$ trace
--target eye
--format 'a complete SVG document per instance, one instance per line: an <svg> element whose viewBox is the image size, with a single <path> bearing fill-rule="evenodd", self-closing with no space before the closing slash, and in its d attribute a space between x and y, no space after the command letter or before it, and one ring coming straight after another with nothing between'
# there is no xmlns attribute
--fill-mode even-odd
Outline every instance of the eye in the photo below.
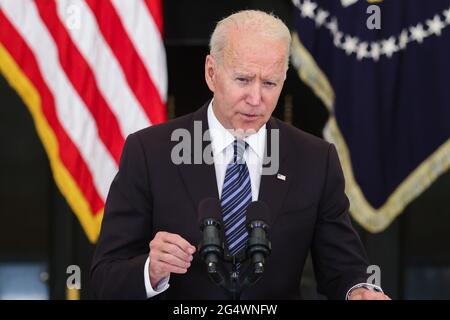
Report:
<svg viewBox="0 0 450 320"><path fill-rule="evenodd" d="M245 84L249 82L249 79L244 77L237 77L236 80L240 83Z"/></svg>
<svg viewBox="0 0 450 320"><path fill-rule="evenodd" d="M277 84L274 82L270 81L266 81L265 80L264 85L270 87L275 87Z"/></svg>

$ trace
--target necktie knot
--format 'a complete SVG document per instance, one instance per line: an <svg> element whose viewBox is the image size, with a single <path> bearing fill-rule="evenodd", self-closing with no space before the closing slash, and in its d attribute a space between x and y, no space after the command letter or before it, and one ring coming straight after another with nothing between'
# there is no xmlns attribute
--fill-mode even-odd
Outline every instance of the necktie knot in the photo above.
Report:
<svg viewBox="0 0 450 320"><path fill-rule="evenodd" d="M234 150L233 157L233 163L242 164L244 163L244 153L247 147L248 147L248 143L243 140L239 139L235 139L233 143L233 152Z"/></svg>

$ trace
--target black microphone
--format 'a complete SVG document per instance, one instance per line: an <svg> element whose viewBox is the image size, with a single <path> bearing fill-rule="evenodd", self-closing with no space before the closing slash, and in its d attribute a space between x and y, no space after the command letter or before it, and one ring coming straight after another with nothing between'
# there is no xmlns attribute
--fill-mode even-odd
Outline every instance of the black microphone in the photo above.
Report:
<svg viewBox="0 0 450 320"><path fill-rule="evenodd" d="M265 259L271 254L271 244L267 237L267 233L269 228L270 208L264 203L259 201L254 201L248 206L246 216L247 226L249 234L247 245L247 255L251 260L251 265L253 269L254 278L249 281L254 282L259 279L264 271Z"/></svg>
<svg viewBox="0 0 450 320"><path fill-rule="evenodd" d="M220 231L221 227L220 221L222 220L221 208L219 200L215 198L206 198L201 201L198 208L198 218L200 229L203 233L203 238L198 247L198 251L201 257L207 266L207 270L213 281L219 285L225 281L222 273L218 264L223 255L223 244Z"/></svg>

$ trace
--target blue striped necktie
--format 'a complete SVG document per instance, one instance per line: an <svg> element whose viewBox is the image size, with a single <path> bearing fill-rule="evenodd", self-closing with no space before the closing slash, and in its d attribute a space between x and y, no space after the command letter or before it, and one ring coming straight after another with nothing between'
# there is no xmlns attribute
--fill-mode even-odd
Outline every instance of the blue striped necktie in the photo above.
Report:
<svg viewBox="0 0 450 320"><path fill-rule="evenodd" d="M245 150L248 145L242 140L235 140L233 144L234 153L232 161L228 164L222 189L221 202L224 226L225 238L230 255L234 255L245 247L248 237L248 233L246 229L246 210L252 199L251 185L249 172L243 156ZM234 267L237 271L239 268L239 263Z"/></svg>

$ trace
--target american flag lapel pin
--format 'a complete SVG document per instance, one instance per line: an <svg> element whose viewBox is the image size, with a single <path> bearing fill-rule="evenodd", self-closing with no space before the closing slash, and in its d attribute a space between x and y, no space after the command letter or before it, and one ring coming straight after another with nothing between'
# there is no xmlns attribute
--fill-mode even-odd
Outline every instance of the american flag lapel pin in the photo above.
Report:
<svg viewBox="0 0 450 320"><path fill-rule="evenodd" d="M277 174L277 179L284 181L286 181L286 176L282 174L277 173L279 174Z"/></svg>

